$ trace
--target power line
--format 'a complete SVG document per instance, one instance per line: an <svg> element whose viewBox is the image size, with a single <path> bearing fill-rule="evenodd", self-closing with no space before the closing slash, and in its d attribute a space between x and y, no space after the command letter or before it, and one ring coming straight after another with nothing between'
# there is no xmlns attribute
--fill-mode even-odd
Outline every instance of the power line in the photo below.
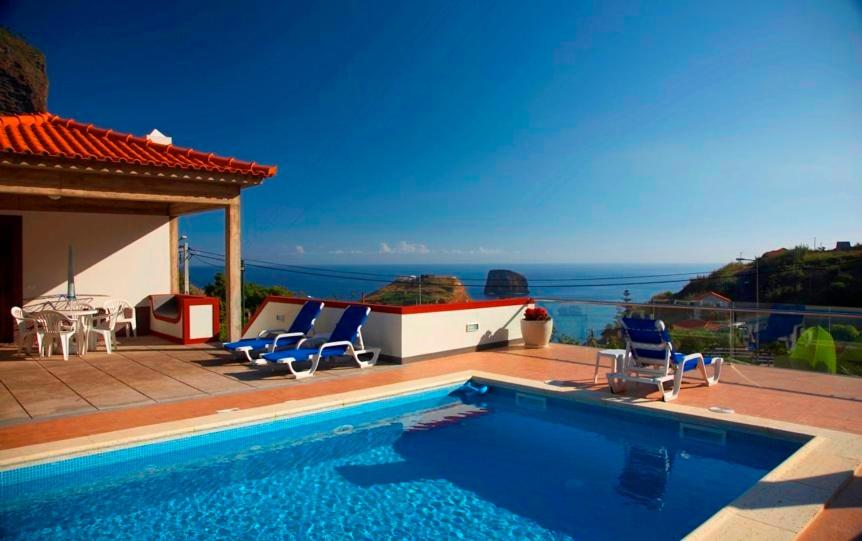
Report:
<svg viewBox="0 0 862 541"><path fill-rule="evenodd" d="M607 280L625 280L651 278L660 278L676 276L703 276L711 271L698 271L696 272L686 272L621 276L576 277L566 278L542 278L528 279L529 283L544 282L573 282ZM288 264L258 259L244 258L245 263L254 262L281 268L292 268L304 270L319 271L329 273L376 277L384 277L390 280L405 276L403 274L381 273L342 270L333 268ZM482 278L461 278L462 283L469 282L477 282L477 285L492 283L503 285L508 284L508 280L489 280ZM225 255L214 252L190 248L190 252L210 255L222 259Z"/></svg>
<svg viewBox="0 0 862 541"><path fill-rule="evenodd" d="M562 289L596 287L617 287L726 280L754 274L753 271L716 276L701 276L707 273L670 273L650 275L615 276L608 277L543 279L528 280L529 287L534 290L547 289ZM387 284L404 275L348 271L328 268L285 264L254 259L244 259L246 267L258 268L317 277ZM225 255L198 249L189 250L197 259L214 267L219 266L204 260L216 261L223 264ZM492 281L477 279L458 279L462 285L478 287L484 285L509 285L508 281ZM762 276L809 270L805 268L792 268L790 269L760 270ZM448 280L444 282L442 277L424 277L422 283L427 285L450 284ZM659 278L675 276L691 276L695 274L700 276L686 278L629 282L618 280L641 280L645 278ZM598 280L616 280L609 283L594 283ZM814 270L825 270L831 267L810 267ZM550 284L535 283L540 281L554 282ZM590 282L588 283L568 283L570 282Z"/></svg>
<svg viewBox="0 0 862 541"><path fill-rule="evenodd" d="M392 280L370 278L351 276L344 276L307 271L296 270L280 267L246 263L247 267L261 268L266 269L298 274L339 279L389 284ZM595 284L591 283L585 284L562 284L530 286L536 289L561 288L607 287L633 286L640 285L648 285L668 283L678 283L692 281L689 279L676 279L674 280L666 280L639 282L632 282ZM198 254L197 259L205 258L219 261L223 261L211 256L205 256ZM422 284L433 285L433 279L429 279Z"/></svg>

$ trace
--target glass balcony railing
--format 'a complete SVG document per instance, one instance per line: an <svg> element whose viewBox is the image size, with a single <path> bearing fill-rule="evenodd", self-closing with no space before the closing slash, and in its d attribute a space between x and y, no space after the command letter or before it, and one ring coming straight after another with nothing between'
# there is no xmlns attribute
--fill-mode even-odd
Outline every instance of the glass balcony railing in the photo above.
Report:
<svg viewBox="0 0 862 541"><path fill-rule="evenodd" d="M735 303L727 306L704 306L688 304L634 303L546 298L539 298L536 303L548 309L555 321L554 342L606 347L623 347L625 343L620 321L623 316L644 317L663 320L669 330L675 349L686 353L701 352L706 355L721 356L731 362L754 364L862 377L862 309L856 308L791 305Z"/></svg>

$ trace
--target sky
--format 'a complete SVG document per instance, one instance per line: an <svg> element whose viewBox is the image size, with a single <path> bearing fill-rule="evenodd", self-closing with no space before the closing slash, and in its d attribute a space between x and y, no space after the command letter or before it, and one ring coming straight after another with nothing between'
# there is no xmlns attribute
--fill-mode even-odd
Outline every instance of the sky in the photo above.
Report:
<svg viewBox="0 0 862 541"><path fill-rule="evenodd" d="M278 176L242 193L243 255L299 264L514 262L605 263L722 262L784 246L862 239L862 1L609 2L541 1L192 2L0 1L0 22L45 52L50 83L48 109L58 115L140 135L159 129L178 145L278 166ZM213 212L182 218L181 229L194 247L223 253L223 213Z"/></svg>

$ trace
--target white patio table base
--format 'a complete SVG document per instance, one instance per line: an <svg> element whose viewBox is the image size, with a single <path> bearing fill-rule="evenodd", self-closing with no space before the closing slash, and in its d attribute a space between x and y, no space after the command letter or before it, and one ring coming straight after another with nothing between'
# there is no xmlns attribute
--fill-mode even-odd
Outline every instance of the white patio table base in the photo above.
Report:
<svg viewBox="0 0 862 541"><path fill-rule="evenodd" d="M618 372L622 371L624 361L625 361L626 350L622 349L605 349L597 352L596 357L594 379L594 383L598 383L598 377L601 359L604 357L610 358L612 362L611 361L610 372Z"/></svg>

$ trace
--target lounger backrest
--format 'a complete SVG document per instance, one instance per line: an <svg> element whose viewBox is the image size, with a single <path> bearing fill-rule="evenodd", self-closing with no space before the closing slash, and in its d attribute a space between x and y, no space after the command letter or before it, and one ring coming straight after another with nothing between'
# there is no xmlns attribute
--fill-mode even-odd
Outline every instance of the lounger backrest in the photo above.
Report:
<svg viewBox="0 0 862 541"><path fill-rule="evenodd" d="M370 312L370 308L363 306L352 305L347 307L335 327L329 338L329 342L335 342L346 341L353 342L356 338L362 326L365 322Z"/></svg>
<svg viewBox="0 0 862 541"><path fill-rule="evenodd" d="M636 359L640 358L658 360L665 360L672 349L670 335L662 321L636 318L623 318L622 322L627 342L627 348Z"/></svg>
<svg viewBox="0 0 862 541"><path fill-rule="evenodd" d="M320 301L306 301L296 316L288 331L290 333L299 332L307 335L311 330L317 317L323 309L324 303Z"/></svg>
<svg viewBox="0 0 862 541"><path fill-rule="evenodd" d="M757 336L762 344L790 336L794 333L796 327L804 322L804 316L796 314L786 314L774 313L769 315L765 327L761 328ZM805 305L787 305L782 307L787 310L804 311Z"/></svg>

